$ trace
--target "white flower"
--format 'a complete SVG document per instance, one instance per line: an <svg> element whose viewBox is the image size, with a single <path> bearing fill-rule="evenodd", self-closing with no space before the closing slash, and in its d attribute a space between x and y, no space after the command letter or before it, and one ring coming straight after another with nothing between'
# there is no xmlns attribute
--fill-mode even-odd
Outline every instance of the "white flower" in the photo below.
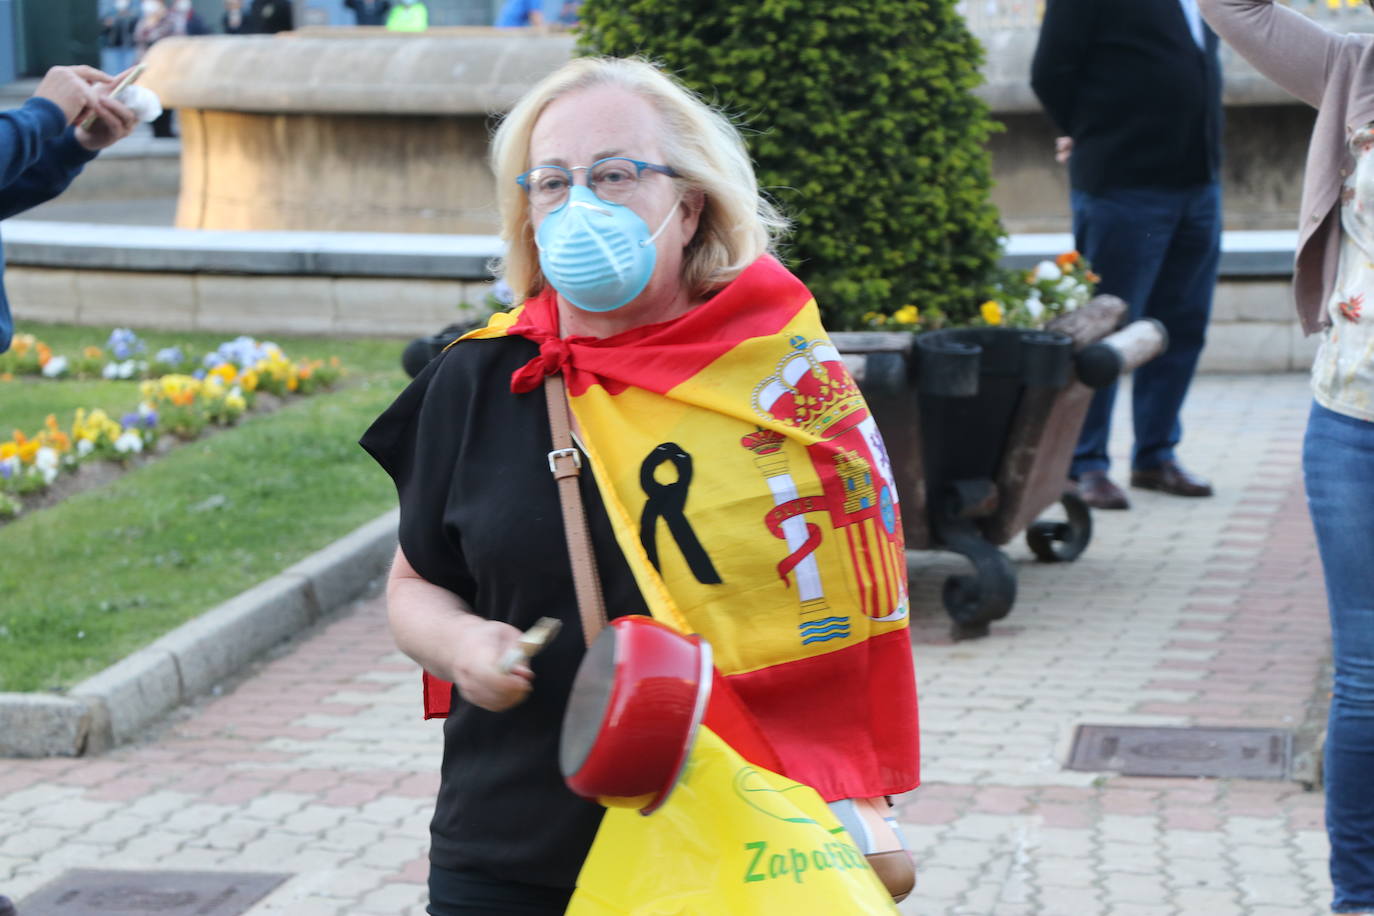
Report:
<svg viewBox="0 0 1374 916"><path fill-rule="evenodd" d="M1038 320L1044 313L1045 307L1042 301L1038 290L1034 290L1025 301L1026 308L1032 318Z"/></svg>
<svg viewBox="0 0 1374 916"><path fill-rule="evenodd" d="M40 469L57 468L59 461L59 456L56 450L49 446L45 446L38 449L34 458L34 466Z"/></svg>
<svg viewBox="0 0 1374 916"><path fill-rule="evenodd" d="M117 438L113 444L116 451L122 454L129 454L138 453L143 450L143 442L142 438L137 431L131 429L125 431Z"/></svg>
<svg viewBox="0 0 1374 916"><path fill-rule="evenodd" d="M42 369L42 376L49 378L54 378L64 374L68 367L68 359L64 356L54 356L49 359Z"/></svg>
<svg viewBox="0 0 1374 916"><path fill-rule="evenodd" d="M111 380L117 378L118 371L118 367L116 363L111 362L106 364L103 368L101 373L103 378Z"/></svg>
<svg viewBox="0 0 1374 916"><path fill-rule="evenodd" d="M134 360L130 359L119 364L117 368L117 377L121 379L129 379L136 373L136 365Z"/></svg>
<svg viewBox="0 0 1374 916"><path fill-rule="evenodd" d="M83 438L77 441L76 448L77 455L84 458L94 450L95 446L91 440Z"/></svg>
<svg viewBox="0 0 1374 916"><path fill-rule="evenodd" d="M45 484L50 485L58 475L60 457L56 450L45 445L37 450L34 460L34 467L41 475Z"/></svg>
<svg viewBox="0 0 1374 916"><path fill-rule="evenodd" d="M147 417L154 414L155 411L152 405L145 401L139 403L137 411L140 417Z"/></svg>
<svg viewBox="0 0 1374 916"><path fill-rule="evenodd" d="M1032 282L1051 281L1058 281L1063 275L1062 271L1054 261L1049 260L1045 260L1036 265L1032 273Z"/></svg>

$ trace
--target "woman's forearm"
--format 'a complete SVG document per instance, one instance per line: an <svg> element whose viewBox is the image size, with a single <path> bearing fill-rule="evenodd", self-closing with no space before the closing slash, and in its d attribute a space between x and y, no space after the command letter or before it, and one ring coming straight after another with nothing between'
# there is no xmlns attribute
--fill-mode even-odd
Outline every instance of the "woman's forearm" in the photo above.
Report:
<svg viewBox="0 0 1374 916"><path fill-rule="evenodd" d="M501 671L501 659L517 644L521 634L514 626L476 616L457 595L423 578L410 564L398 547L387 584L388 621L396 645L430 674L456 684L460 693L469 703L497 712L521 702L527 694L534 674L522 663L509 672Z"/></svg>
<svg viewBox="0 0 1374 916"><path fill-rule="evenodd" d="M1327 30L1302 14L1269 0L1198 0L1200 10L1211 28L1254 67L1286 91L1314 107L1320 107L1332 61L1345 43L1345 38Z"/></svg>
<svg viewBox="0 0 1374 916"><path fill-rule="evenodd" d="M398 548L387 585L388 622L398 648L432 674L446 680L454 680L455 646L462 641L464 631L479 620L457 595L420 577L413 569Z"/></svg>

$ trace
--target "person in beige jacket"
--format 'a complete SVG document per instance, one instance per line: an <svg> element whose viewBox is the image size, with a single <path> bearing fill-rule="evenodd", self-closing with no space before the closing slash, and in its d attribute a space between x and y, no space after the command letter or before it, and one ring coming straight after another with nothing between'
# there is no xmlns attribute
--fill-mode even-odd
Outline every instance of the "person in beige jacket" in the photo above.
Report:
<svg viewBox="0 0 1374 916"><path fill-rule="evenodd" d="M1305 170L1294 281L1297 309L1306 332L1323 334L1312 372L1313 405L1305 438L1303 464L1309 504L1325 574L1332 629L1335 673L1325 750L1326 816L1335 913L1374 913L1374 575L1369 574L1374 555L1374 60L1374 34L1335 34L1298 12L1267 0L1199 0L1201 11L1216 33L1272 81L1318 110Z"/></svg>

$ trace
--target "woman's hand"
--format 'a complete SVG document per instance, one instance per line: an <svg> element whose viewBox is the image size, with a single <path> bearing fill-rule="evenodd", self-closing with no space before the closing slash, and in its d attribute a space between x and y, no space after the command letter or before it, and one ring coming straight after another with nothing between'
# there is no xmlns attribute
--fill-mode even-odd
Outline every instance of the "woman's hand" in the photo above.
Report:
<svg viewBox="0 0 1374 916"><path fill-rule="evenodd" d="M516 664L509 673L501 671L502 660L517 644L522 632L509 624L477 617L455 594L424 579L409 563L398 547L387 584L388 619L398 647L434 676L455 683L462 698L473 705L498 713L521 703L532 689L533 672L525 663Z"/></svg>
<svg viewBox="0 0 1374 916"><path fill-rule="evenodd" d="M502 712L523 702L532 688L533 672L525 663L516 664L508 674L501 671L501 663L511 649L516 647L522 631L506 623L481 619L473 617L464 627L456 648L453 666L456 685L461 696L471 704L493 712Z"/></svg>

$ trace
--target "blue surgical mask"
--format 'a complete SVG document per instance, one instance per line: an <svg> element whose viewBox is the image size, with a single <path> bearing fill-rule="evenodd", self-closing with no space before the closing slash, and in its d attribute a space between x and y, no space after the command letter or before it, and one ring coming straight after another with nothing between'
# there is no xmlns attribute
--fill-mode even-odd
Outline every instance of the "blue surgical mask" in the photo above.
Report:
<svg viewBox="0 0 1374 916"><path fill-rule="evenodd" d="M609 312L627 305L643 291L652 276L656 262L656 238L664 231L676 208L676 203L657 230L651 234L648 225L628 206L603 201L585 186L578 185L571 187L566 204L545 217L536 234L540 265L549 282L561 295L578 308L593 312Z"/></svg>

